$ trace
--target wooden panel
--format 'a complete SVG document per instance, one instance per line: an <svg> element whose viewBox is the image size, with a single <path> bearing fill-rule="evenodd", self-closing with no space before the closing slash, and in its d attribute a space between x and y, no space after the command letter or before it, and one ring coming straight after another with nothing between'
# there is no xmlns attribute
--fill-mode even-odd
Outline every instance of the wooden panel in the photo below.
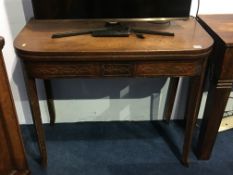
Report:
<svg viewBox="0 0 233 175"><path fill-rule="evenodd" d="M2 54L2 52L0 52L0 174L3 175L7 175L11 173L14 169L15 174L20 174L20 172L18 171L27 172L28 175L29 174L28 167L26 160L24 149L21 136L15 109L8 79ZM4 42L3 38L0 37L0 49L2 49Z"/></svg>
<svg viewBox="0 0 233 175"><path fill-rule="evenodd" d="M101 77L131 76L133 75L133 64L119 63L98 62L89 63L69 62L62 63L56 62L47 62L49 63L41 62L25 62L25 67L26 65L27 72L31 77L42 78L49 78L70 77L98 77L103 76Z"/></svg>
<svg viewBox="0 0 233 175"><path fill-rule="evenodd" d="M166 62L166 64L165 64L162 62L148 63L138 64L136 65L135 74L137 76L156 76L160 75L167 76L173 76L177 75L182 76L191 76L200 74L201 68L201 62L195 61L197 62L180 62L182 63L176 62Z"/></svg>
<svg viewBox="0 0 233 175"><path fill-rule="evenodd" d="M135 62L127 63L117 62L113 63L103 62L92 62L88 63L70 62L58 63L60 62L25 62L26 69L28 74L32 77L39 78L49 78L72 77L119 77L146 76L150 77L163 76L190 76L199 75L201 70L201 65L203 60L196 60L192 61L183 61L181 62L167 61L165 65L164 62L159 61L149 62Z"/></svg>
<svg viewBox="0 0 233 175"><path fill-rule="evenodd" d="M101 68L99 64L89 63L91 64L81 63L83 64L77 63L62 63L54 62L56 63L50 62L52 63L36 62L33 62L29 63L25 63L26 68L29 75L33 77L40 78L50 78L69 77L91 77L100 76L101 72Z"/></svg>

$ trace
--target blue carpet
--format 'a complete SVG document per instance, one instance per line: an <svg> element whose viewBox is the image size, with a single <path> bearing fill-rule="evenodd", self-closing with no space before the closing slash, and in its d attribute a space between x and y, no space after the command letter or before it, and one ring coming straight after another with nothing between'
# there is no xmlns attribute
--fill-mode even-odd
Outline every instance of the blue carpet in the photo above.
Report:
<svg viewBox="0 0 233 175"><path fill-rule="evenodd" d="M57 124L53 127L48 125L44 125L46 136L46 141L48 156L48 166L45 170L39 166L39 153L34 134L34 130L32 125L23 125L22 130L27 156L30 169L33 175L98 175L175 175L217 175L221 174L228 175L233 175L233 130L225 132L219 134L211 159L208 161L201 161L197 160L193 152L190 153L190 165L188 168L183 166L180 162L181 153L183 142L183 131L182 122L172 122L168 125L162 122L92 122L88 123ZM196 138L194 137L194 146ZM197 136L197 131L194 135Z"/></svg>

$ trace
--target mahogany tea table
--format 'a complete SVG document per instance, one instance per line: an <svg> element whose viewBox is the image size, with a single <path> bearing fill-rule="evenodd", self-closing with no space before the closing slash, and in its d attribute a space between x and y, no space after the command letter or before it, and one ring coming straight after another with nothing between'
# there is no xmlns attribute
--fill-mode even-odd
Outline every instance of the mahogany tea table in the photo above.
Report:
<svg viewBox="0 0 233 175"><path fill-rule="evenodd" d="M55 39L51 38L52 34L57 33L73 31L81 31L87 29L96 28L104 26L104 22L99 22L75 20L33 20L29 21L14 41L14 46L17 54L22 61L24 68L26 84L39 146L43 166L47 166L47 157L44 133L36 88L35 79L44 79L45 83L48 101L48 105L51 119L51 123L55 123L55 116L50 83L50 79L57 78L74 78L87 77L91 78L110 77L154 77L163 76L176 78L179 77L191 77L186 114L186 127L184 135L184 140L182 158L183 164L188 164L188 157L190 150L192 139L192 135L198 113L206 68L207 60L213 44L213 40L194 18L193 19L172 21L169 25L161 25L150 23L128 23L132 27L167 32L174 32L175 36L144 35L144 40L133 35L126 37L93 37L89 34Z"/></svg>

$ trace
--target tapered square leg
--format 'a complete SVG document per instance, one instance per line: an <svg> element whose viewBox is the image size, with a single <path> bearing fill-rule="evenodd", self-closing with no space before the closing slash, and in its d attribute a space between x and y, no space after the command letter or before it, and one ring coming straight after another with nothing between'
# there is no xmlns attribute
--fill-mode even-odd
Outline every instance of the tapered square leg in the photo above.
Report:
<svg viewBox="0 0 233 175"><path fill-rule="evenodd" d="M41 162L44 167L48 166L47 165L47 154L45 141L45 137L43 128L42 123L40 110L39 105L39 101L36 88L36 83L34 78L28 78L26 75L25 78L26 76L25 80L26 80L28 96L31 109L33 120L36 132L38 144L41 157Z"/></svg>
<svg viewBox="0 0 233 175"><path fill-rule="evenodd" d="M185 132L183 149L182 160L181 160L184 165L188 165L189 162L188 161L189 153L191 148L192 142L192 137L198 115L201 99L202 95L203 85L203 76L195 76L197 77L192 77L189 84L189 88L188 101L186 111L186 121Z"/></svg>
<svg viewBox="0 0 233 175"><path fill-rule="evenodd" d="M175 100L175 98L177 93L177 89L179 81L179 78L177 78L171 77L170 80L168 89L166 102L164 114L164 118L163 116L164 121L168 122L170 121L173 108Z"/></svg>
<svg viewBox="0 0 233 175"><path fill-rule="evenodd" d="M54 125L55 123L55 111L53 97L51 82L50 80L44 80L45 88L46 95L47 99L47 103L50 119L50 125Z"/></svg>
<svg viewBox="0 0 233 175"><path fill-rule="evenodd" d="M222 86L220 82L219 85L216 85L212 84L208 93L206 105L200 131L198 142L197 153L198 158L202 160L207 160L210 158L211 154L217 135L218 131L224 112L228 99L229 96L231 91L232 83L224 83Z"/></svg>

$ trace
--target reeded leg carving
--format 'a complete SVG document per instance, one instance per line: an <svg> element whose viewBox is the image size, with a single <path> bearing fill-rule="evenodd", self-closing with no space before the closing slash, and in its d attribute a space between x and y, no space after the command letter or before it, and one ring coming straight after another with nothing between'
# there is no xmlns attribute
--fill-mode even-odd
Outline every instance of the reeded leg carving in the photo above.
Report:
<svg viewBox="0 0 233 175"><path fill-rule="evenodd" d="M210 158L211 154L216 138L218 131L224 112L232 87L233 80L219 80L217 84L215 83L210 84L210 89L207 98L207 100L200 132L199 137L197 151L197 155L199 159L203 160L207 160Z"/></svg>
<svg viewBox="0 0 233 175"><path fill-rule="evenodd" d="M55 123L55 111L53 97L51 84L50 80L44 80L46 94L47 98L47 102L48 108L50 119L50 125L54 125Z"/></svg>

